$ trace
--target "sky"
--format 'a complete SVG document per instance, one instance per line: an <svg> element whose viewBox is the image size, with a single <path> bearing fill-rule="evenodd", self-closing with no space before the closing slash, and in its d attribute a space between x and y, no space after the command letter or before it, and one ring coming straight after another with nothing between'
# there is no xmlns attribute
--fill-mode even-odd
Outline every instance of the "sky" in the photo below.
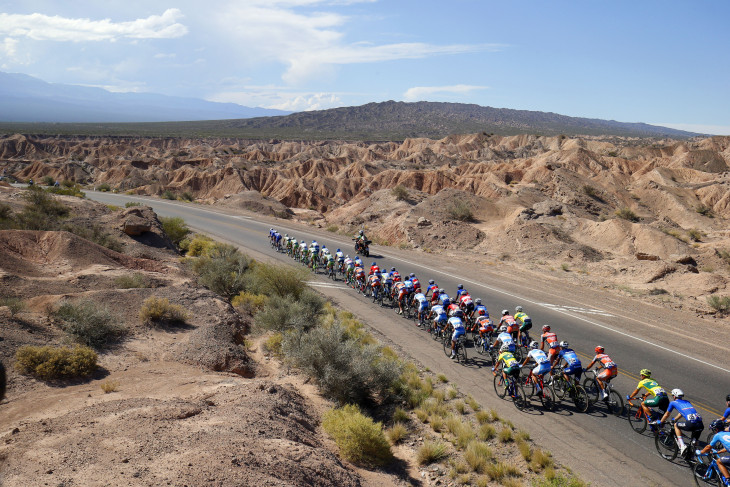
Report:
<svg viewBox="0 0 730 487"><path fill-rule="evenodd" d="M0 71L27 74L49 82L101 87L118 92L148 92L292 111L314 110L392 100L455 102L629 122L644 122L703 133L730 135L730 1L620 0L453 0L447 1L413 0L143 0L40 0L0 1Z"/></svg>

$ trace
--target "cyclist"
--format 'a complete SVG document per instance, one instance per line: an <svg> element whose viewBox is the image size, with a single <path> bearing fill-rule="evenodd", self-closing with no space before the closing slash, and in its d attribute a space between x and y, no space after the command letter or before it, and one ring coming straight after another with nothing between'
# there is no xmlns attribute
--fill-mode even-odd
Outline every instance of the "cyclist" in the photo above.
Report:
<svg viewBox="0 0 730 487"><path fill-rule="evenodd" d="M582 372L582 364L575 351L570 348L567 341L562 341L560 344L560 351L558 354L558 358L555 364L551 366L551 372L555 365L560 365L561 361L565 363L565 366L563 370L563 375L570 384L570 376L574 377L576 383L579 383Z"/></svg>
<svg viewBox="0 0 730 487"><path fill-rule="evenodd" d="M444 290L441 290L441 292L439 295L438 300L439 304L440 304L446 308L451 304L451 300L448 294L446 294Z"/></svg>
<svg viewBox="0 0 730 487"><path fill-rule="evenodd" d="M481 298L477 298L474 303L475 303L475 306L472 312L472 315L483 316L489 317L489 313L486 306L482 304L482 302Z"/></svg>
<svg viewBox="0 0 730 487"><path fill-rule="evenodd" d="M375 273L368 276L368 285L371 289L373 297L377 300L381 285L381 275L380 271Z"/></svg>
<svg viewBox="0 0 730 487"><path fill-rule="evenodd" d="M505 383L505 389L507 385L508 376L519 377L520 371L520 363L517 361L507 345L502 345L500 349L500 353L498 357L496 366L492 368L493 374L497 376L497 368L501 367L503 376Z"/></svg>
<svg viewBox="0 0 730 487"><path fill-rule="evenodd" d="M364 271L362 267L355 267L355 271L354 275L355 281L355 286L362 291L365 289L366 281L366 276Z"/></svg>
<svg viewBox="0 0 730 487"><path fill-rule="evenodd" d="M541 344L540 349L543 350L546 342L548 346L548 351L546 352L550 358L551 364L554 364L558 357L560 350L560 345L558 341L557 337L555 333L551 331L550 325L544 325L542 328Z"/></svg>
<svg viewBox="0 0 730 487"><path fill-rule="evenodd" d="M365 268L362 261L358 255L355 256L354 261L355 267Z"/></svg>
<svg viewBox="0 0 730 487"><path fill-rule="evenodd" d="M530 350L527 354L527 356L522 364L524 368L531 359L537 364L535 368L530 370L529 376L536 386L538 394L541 390L541 389L536 376L542 377L543 375L551 370L550 361L545 352L539 349L539 344L535 341L530 342Z"/></svg>
<svg viewBox="0 0 730 487"><path fill-rule="evenodd" d="M452 317L448 319L448 324L453 328L453 332L451 344L451 359L455 358L455 350L456 342L458 338L465 335L465 330L463 321L457 317Z"/></svg>
<svg viewBox="0 0 730 487"><path fill-rule="evenodd" d="M494 330L492 320L487 316L481 315L476 317L475 326L478 327L480 337L484 340L490 337Z"/></svg>
<svg viewBox="0 0 730 487"><path fill-rule="evenodd" d="M401 277L399 273L396 269L395 267L392 267L390 273L394 282L401 282Z"/></svg>
<svg viewBox="0 0 730 487"><path fill-rule="evenodd" d="M595 347L595 352L596 354L590 364L585 368L585 372L591 369L594 364L598 363L601 369L600 373L596 374L596 380L601 390L601 400L606 399L607 395L605 391L605 386L612 379L617 376L618 372L616 363L606 354L603 346L600 345Z"/></svg>
<svg viewBox="0 0 730 487"><path fill-rule="evenodd" d="M310 248L312 255L313 260L319 256L320 251L320 247L319 243L315 240L313 238Z"/></svg>
<svg viewBox="0 0 730 487"><path fill-rule="evenodd" d="M729 393L726 397L726 405L727 407L723 415L723 417L719 418L723 422L727 423L729 418L730 418L730 395ZM729 427L730 427L730 425L725 425Z"/></svg>
<svg viewBox="0 0 730 487"><path fill-rule="evenodd" d="M413 272L409 276L411 281L413 284L414 289L416 293L420 293L421 291L421 286L420 282L417 278Z"/></svg>
<svg viewBox="0 0 730 487"><path fill-rule="evenodd" d="M511 334L507 333L507 326L503 325L498 329L499 333L493 344L491 348L495 349L499 343L499 349L506 346L510 353L515 353L515 345Z"/></svg>
<svg viewBox="0 0 730 487"><path fill-rule="evenodd" d="M681 430L691 432L691 439L698 441L703 430L704 426L702 419L692 404L688 401L684 400L684 394L682 390L677 388L672 390L671 393L674 399L669 405L667 410L658 422L659 425L665 422L673 410L678 413L675 417L674 429L680 450L680 455L683 455L687 447L683 440ZM679 421L680 417L683 420Z"/></svg>
<svg viewBox="0 0 730 487"><path fill-rule="evenodd" d="M438 303L440 295L441 295L442 291L440 288L436 288L433 292L433 293L430 300L431 302L431 306L433 306Z"/></svg>
<svg viewBox="0 0 730 487"><path fill-rule="evenodd" d="M642 397L641 408L649 419L651 415L650 407L658 407L662 412L666 412L669 402L666 392L658 383L651 378L651 371L648 369L642 369L640 372L641 379L636 388L632 393L626 396L627 401L632 400L639 392L642 387L647 391ZM646 396L653 396L647 399Z"/></svg>
<svg viewBox="0 0 730 487"><path fill-rule="evenodd" d="M701 450L697 450L694 452L698 455L707 454L715 446L716 448L718 442L720 443L720 448L717 448L717 452L723 454L718 456L717 465L720 471L725 478L730 478L730 473L728 469L730 466L730 432L724 431L720 431L715 434L705 447Z"/></svg>
<svg viewBox="0 0 730 487"><path fill-rule="evenodd" d="M399 309L398 314L403 314L403 304L406 297L408 293L406 286L404 282L396 282L393 291L398 303Z"/></svg>
<svg viewBox="0 0 730 487"><path fill-rule="evenodd" d="M442 326L446 326L445 325L448 319L447 313L443 307L438 305L432 307L429 313L428 318L433 320L433 328L440 331Z"/></svg>
<svg viewBox="0 0 730 487"><path fill-rule="evenodd" d="M337 262L341 264L343 263L345 258L343 253L339 247L338 249L336 249L335 255Z"/></svg>
<svg viewBox="0 0 730 487"><path fill-rule="evenodd" d="M418 311L416 316L419 323L422 317L423 317L425 321L429 306L429 302L423 293L419 292L414 294L412 301L412 307Z"/></svg>
<svg viewBox="0 0 730 487"><path fill-rule="evenodd" d="M529 336L529 331L532 327L532 320L527 314L523 312L523 307L519 305L515 307L515 312L514 317L519 326L517 337L518 343L523 343L523 334L528 338Z"/></svg>
<svg viewBox="0 0 730 487"><path fill-rule="evenodd" d="M429 293L435 293L438 289L438 287L433 279L428 280L428 287L427 285L425 294L428 298Z"/></svg>
<svg viewBox="0 0 730 487"><path fill-rule="evenodd" d="M462 284L457 285L456 298L458 300L462 293L466 292Z"/></svg>
<svg viewBox="0 0 730 487"><path fill-rule="evenodd" d="M369 271L369 275L372 275L377 272L380 272L380 269L376 262L373 262L371 266Z"/></svg>
<svg viewBox="0 0 730 487"><path fill-rule="evenodd" d="M459 300L459 306L464 312L467 316L471 316L473 312L475 306L474 302L469 293L465 291L465 292L460 295Z"/></svg>

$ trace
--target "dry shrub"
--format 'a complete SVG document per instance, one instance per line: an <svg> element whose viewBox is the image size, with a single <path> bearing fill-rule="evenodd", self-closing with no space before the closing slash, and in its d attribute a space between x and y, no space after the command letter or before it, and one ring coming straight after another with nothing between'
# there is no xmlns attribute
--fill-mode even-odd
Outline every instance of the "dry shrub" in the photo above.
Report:
<svg viewBox="0 0 730 487"><path fill-rule="evenodd" d="M448 379L446 375L442 374L438 374L437 379L439 382L443 383L447 383L448 381Z"/></svg>
<svg viewBox="0 0 730 487"><path fill-rule="evenodd" d="M209 237L202 235L196 235L192 240L183 245L181 241L181 246L187 249L186 255L192 257L196 257L201 256L207 254L208 251L215 246L215 241Z"/></svg>
<svg viewBox="0 0 730 487"><path fill-rule="evenodd" d="M143 288L147 288L151 287L149 279L143 274L139 272L134 273L117 277L114 281L116 288L121 289Z"/></svg>
<svg viewBox="0 0 730 487"><path fill-rule="evenodd" d="M19 298L15 297L7 297L3 298L0 298L0 307L7 306L10 313L13 318L19 313L25 309L25 304L23 300Z"/></svg>
<svg viewBox="0 0 730 487"><path fill-rule="evenodd" d="M483 424L480 428L478 434L479 439L483 441L487 441L496 437L496 430L494 426L490 424Z"/></svg>
<svg viewBox="0 0 730 487"><path fill-rule="evenodd" d="M376 467L388 464L393 458L390 446L383 432L381 423L376 423L370 418L362 414L356 405L347 405L342 408L333 409L326 412L323 419L322 425L326 432L334 439L338 446L341 454L345 459L359 465L371 467Z"/></svg>
<svg viewBox="0 0 730 487"><path fill-rule="evenodd" d="M491 414L487 411L481 410L476 412L475 416L478 423L483 424L487 423L491 421Z"/></svg>
<svg viewBox="0 0 730 487"><path fill-rule="evenodd" d="M484 472L489 476L491 480L497 481L501 481L509 477L520 477L521 473L516 466L508 463L502 462L498 462L496 463L490 464L486 467Z"/></svg>
<svg viewBox="0 0 730 487"><path fill-rule="evenodd" d="M416 451L416 460L419 465L428 465L440 461L448 456L448 447L444 442L438 441L425 441L423 445Z"/></svg>
<svg viewBox="0 0 730 487"><path fill-rule="evenodd" d="M534 472L538 472L554 465L554 462L551 454L540 449L536 449L532 454L531 460L529 464L530 469L534 471Z"/></svg>
<svg viewBox="0 0 730 487"><path fill-rule="evenodd" d="M508 443L514 441L514 436L511 428L507 427L502 429L501 430L498 435L499 441L503 443Z"/></svg>
<svg viewBox="0 0 730 487"><path fill-rule="evenodd" d="M117 391L119 386L119 382L114 380L108 380L101 383L100 387L105 394L108 394Z"/></svg>
<svg viewBox="0 0 730 487"><path fill-rule="evenodd" d="M408 428L402 423L395 423L392 427L385 431L386 436L392 445L396 445L404 440L408 434Z"/></svg>
<svg viewBox="0 0 730 487"><path fill-rule="evenodd" d="M399 201L404 201L408 199L409 195L407 188L402 185L399 184L391 190L392 195L395 196L396 200Z"/></svg>
<svg viewBox="0 0 730 487"><path fill-rule="evenodd" d="M444 426L444 419L440 416L434 415L432 415L428 417L428 421L431 427L434 432L441 432Z"/></svg>
<svg viewBox="0 0 730 487"><path fill-rule="evenodd" d="M251 264L251 259L239 251L234 246L226 244L216 244L204 255L196 259L192 264L193 271L199 276L199 282L208 289L228 299L232 298L246 289L246 272Z"/></svg>
<svg viewBox="0 0 730 487"><path fill-rule="evenodd" d="M454 409L455 410L460 414L465 414L466 410L466 404L464 401L460 400L456 401L453 405Z"/></svg>
<svg viewBox="0 0 730 487"><path fill-rule="evenodd" d="M188 318L188 312L180 305L171 304L167 298L160 298L153 296L148 298L144 301L139 313L140 318L143 323L150 324L179 324L184 323Z"/></svg>
<svg viewBox="0 0 730 487"><path fill-rule="evenodd" d="M492 460L494 456L494 452L486 443L479 441L471 441L468 445L464 454L464 459L472 470L479 473L484 472L487 466Z"/></svg>
<svg viewBox="0 0 730 487"><path fill-rule="evenodd" d="M231 303L235 308L239 308L244 311L251 314L255 314L263 309L267 299L266 295L251 293L247 291L243 291L231 299Z"/></svg>
<svg viewBox="0 0 730 487"><path fill-rule="evenodd" d="M307 289L299 295L299 300L289 299L269 299L262 310L256 314L254 322L257 327L266 330L285 332L291 330L295 331L297 336L319 325L324 305L323 299L312 290Z"/></svg>
<svg viewBox="0 0 730 487"><path fill-rule="evenodd" d="M267 296L274 296L286 299L291 299L298 300L306 288L305 282L309 278L309 274L305 269L282 264L270 264L256 261L253 265L246 284L247 289L258 294L263 294Z"/></svg>
<svg viewBox="0 0 730 487"><path fill-rule="evenodd" d="M396 423L400 422L401 423L408 423L411 419L409 413L401 407L397 407L394 412L392 418L393 422Z"/></svg>
<svg viewBox="0 0 730 487"><path fill-rule="evenodd" d="M172 242L177 245L191 232L184 220L179 217L161 217L160 220L164 232Z"/></svg>
<svg viewBox="0 0 730 487"><path fill-rule="evenodd" d="M470 407L473 411L477 412L480 410L480 406L476 399L469 395L466 400L466 402Z"/></svg>
<svg viewBox="0 0 730 487"><path fill-rule="evenodd" d="M16 367L19 372L31 375L39 379L46 380L68 379L86 377L94 373L97 369L98 356L91 348L82 346L71 348L46 346L42 347L32 346L21 346L16 353Z"/></svg>
<svg viewBox="0 0 730 487"><path fill-rule="evenodd" d="M97 348L101 347L126 333L126 328L119 324L120 318L114 315L105 307L91 300L81 300L76 302L64 301L52 315L60 321L60 327L76 341L81 344Z"/></svg>
<svg viewBox="0 0 730 487"><path fill-rule="evenodd" d="M283 356L281 346L283 339L283 334L278 332L273 334L267 338L263 345L264 349L268 351L274 355L279 357Z"/></svg>
<svg viewBox="0 0 730 487"><path fill-rule="evenodd" d="M634 223L639 222L639 218L630 208L625 207L616 211L615 214L618 217Z"/></svg>

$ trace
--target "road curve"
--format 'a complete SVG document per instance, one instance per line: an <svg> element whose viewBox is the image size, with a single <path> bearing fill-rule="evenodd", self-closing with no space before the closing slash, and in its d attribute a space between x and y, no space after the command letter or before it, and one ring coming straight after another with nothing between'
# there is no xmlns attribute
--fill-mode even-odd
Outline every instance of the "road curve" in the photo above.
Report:
<svg viewBox="0 0 730 487"><path fill-rule="evenodd" d="M396 266L402 273L415 272L422 281L433 279L452 294L460 282L476 297L481 297L493 316L499 316L499 310L521 304L536 324L533 335L537 335L542 324L551 324L561 340L568 340L587 365L594 347L600 343L619 365L621 374L614 382L617 390L624 396L635 388L638 370L645 367L652 369L658 382L667 389L681 387L704 416L706 425L720 414L723 398L730 390L730 365L725 347L692 337L685 328L692 317L596 291L594 300L577 302L569 284L508 275L482 263L469 266L438 256L374 246L371 258L382 267ZM475 358L469 366L452 363L428 336L391 310L377 308L345 286L313 276L313 286L354 312L387 339L401 346L408 354L433 371L445 373L462 391L470 393L486 407L493 407L530 432L536 441L552 451L556 458L596 485L687 485L692 481L690 471L682 463L670 463L657 456L652 438L634 433L625 419L608 415L603 408L597 407L587 414L581 414L565 403L556 413L543 414L539 406L522 413L493 393L490 367L469 348L470 356ZM338 247L352 254L351 239L312 227L246 214L237 214L204 206L135 196L88 192L87 197L104 203L122 206L129 200L151 205L160 216L180 216L193 228L241 246L256 257L292 262L289 258L272 250L267 243L268 229L273 226L296 237L323 242L332 250ZM667 328L659 319L680 325Z"/></svg>

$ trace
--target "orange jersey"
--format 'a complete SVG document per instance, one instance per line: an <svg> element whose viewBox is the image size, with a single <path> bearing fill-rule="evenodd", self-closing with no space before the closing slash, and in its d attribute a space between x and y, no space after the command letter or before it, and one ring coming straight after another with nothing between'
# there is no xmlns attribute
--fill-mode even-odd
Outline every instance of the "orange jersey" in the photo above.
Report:
<svg viewBox="0 0 730 487"><path fill-rule="evenodd" d="M551 349L559 347L559 343L556 334L551 332L547 332L547 333L542 334L542 341L543 343L547 342L548 345Z"/></svg>

